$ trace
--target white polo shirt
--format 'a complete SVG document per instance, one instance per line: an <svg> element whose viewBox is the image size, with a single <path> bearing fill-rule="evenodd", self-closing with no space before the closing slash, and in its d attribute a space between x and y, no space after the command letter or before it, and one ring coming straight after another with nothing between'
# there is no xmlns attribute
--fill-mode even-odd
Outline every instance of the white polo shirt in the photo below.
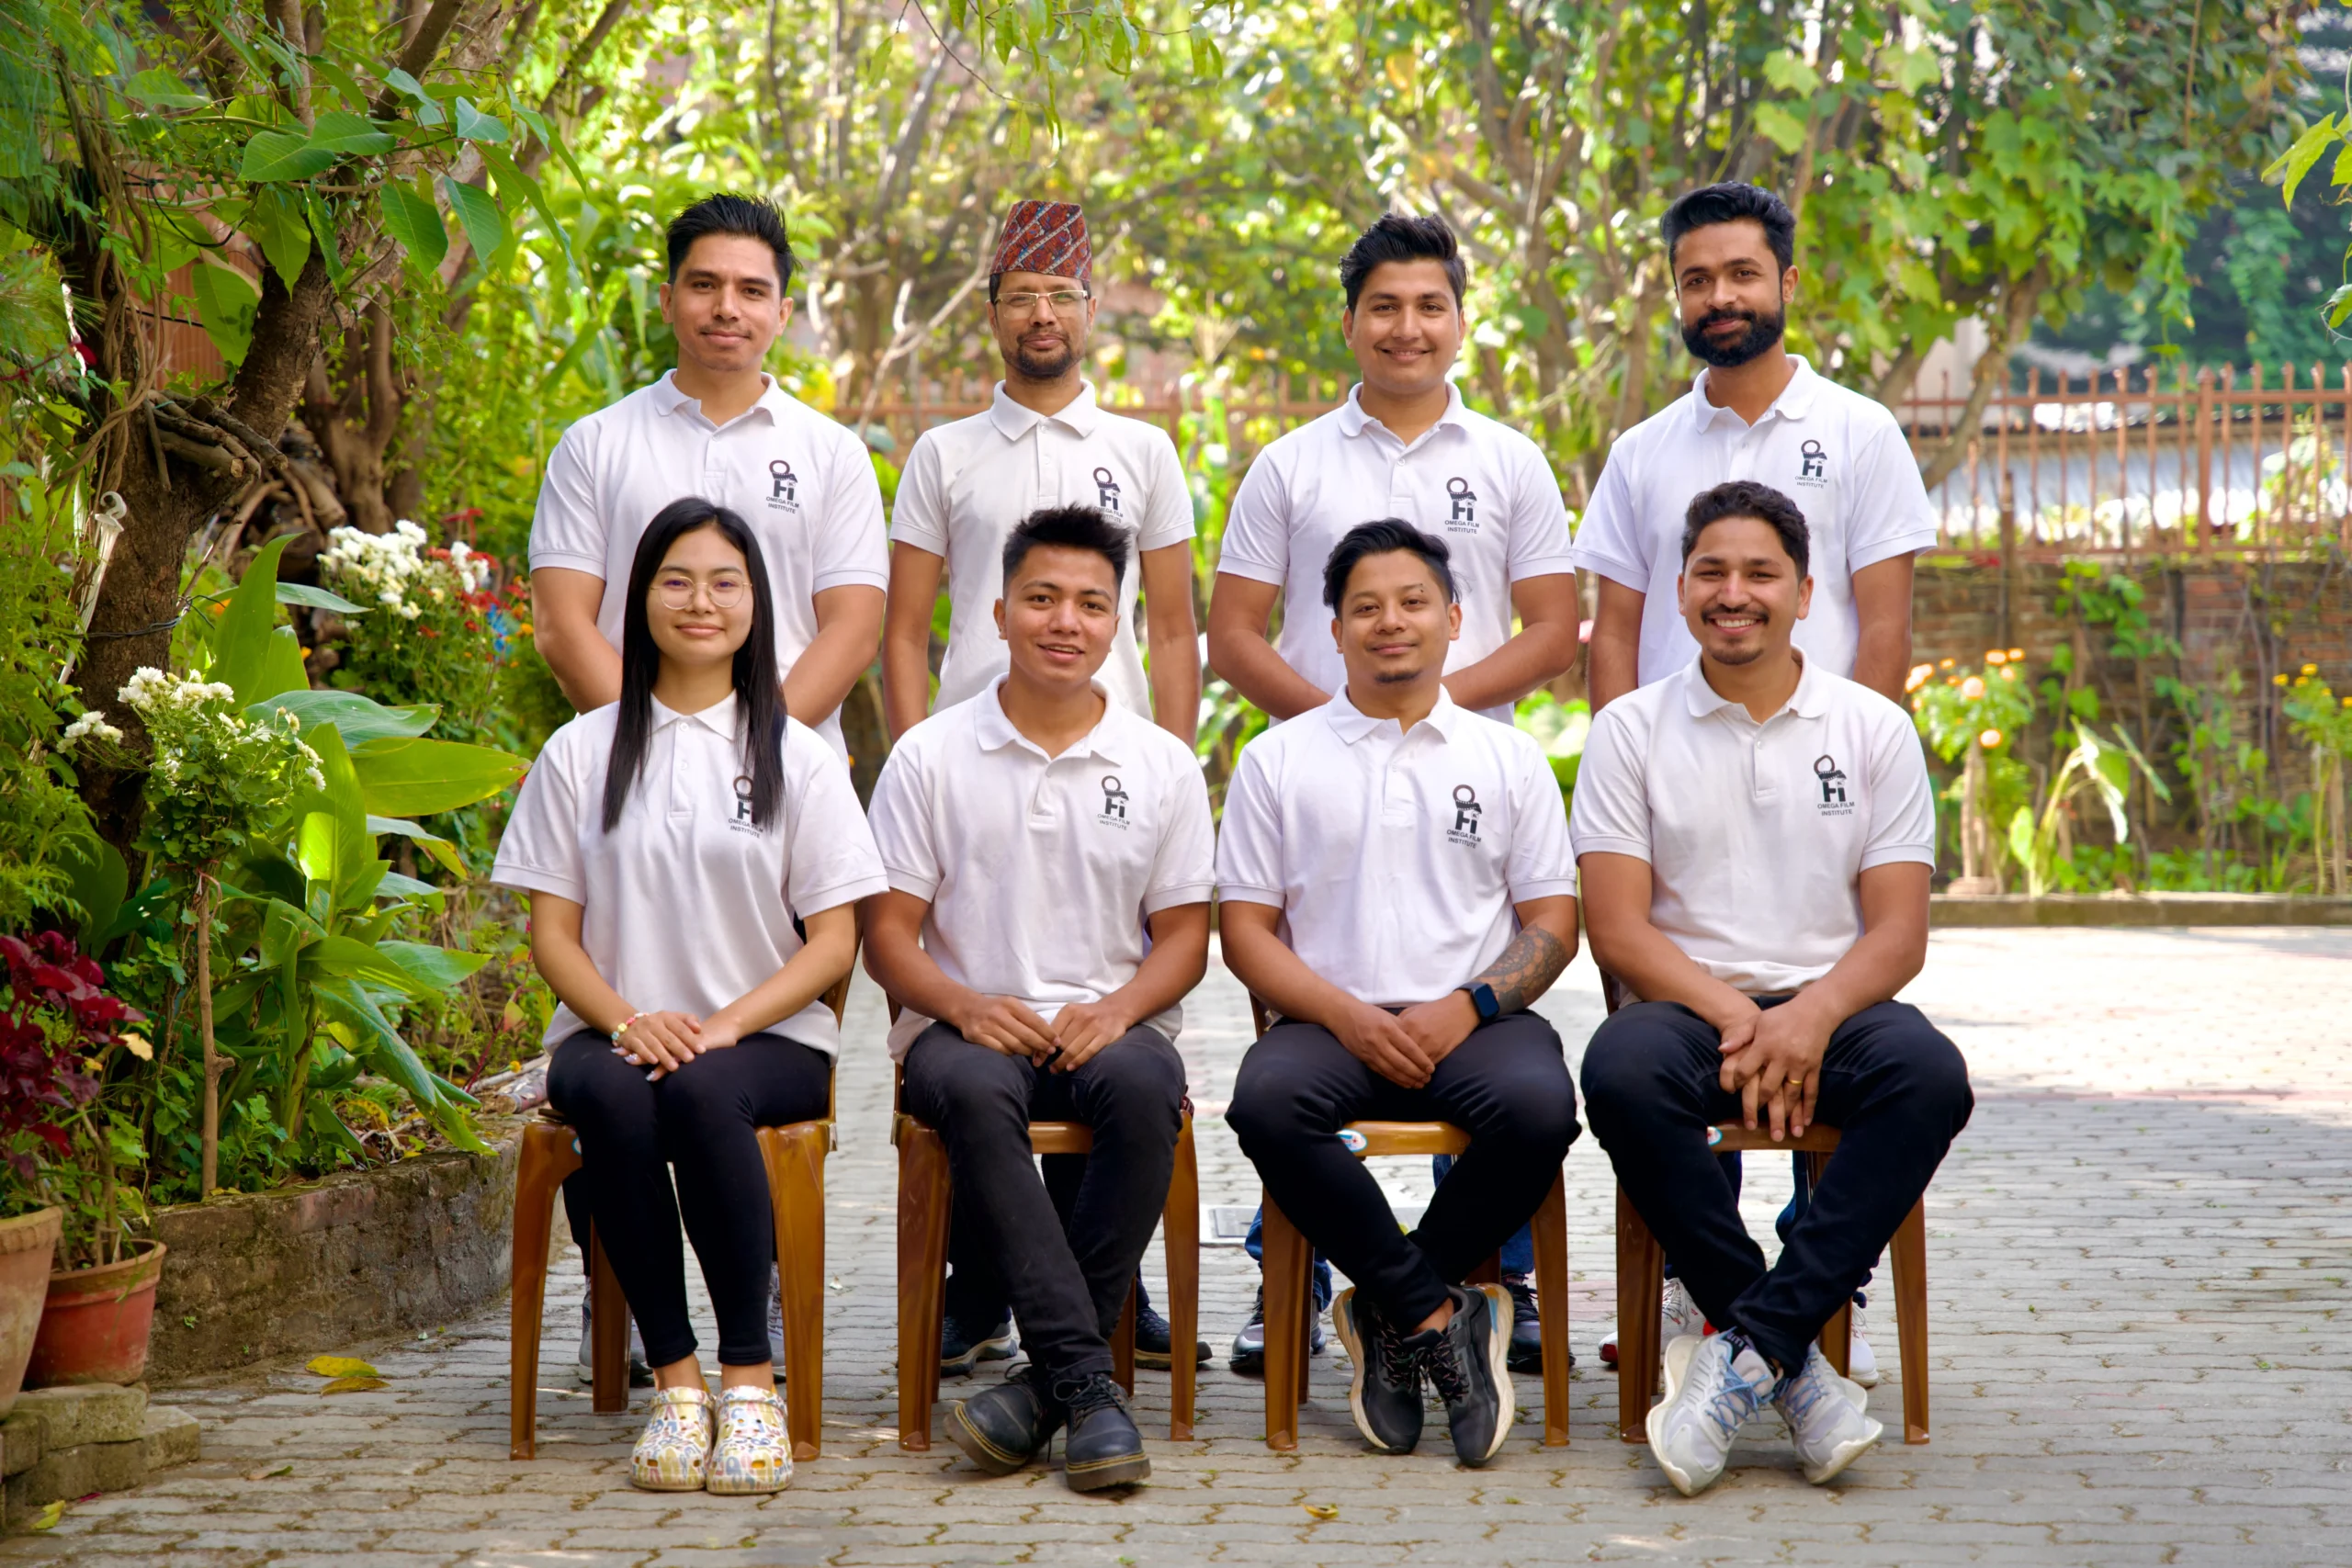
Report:
<svg viewBox="0 0 2352 1568"><path fill-rule="evenodd" d="M1675 595L1686 513L1694 496L1722 482L1754 479L1791 497L1806 517L1814 587L1808 615L1794 626L1794 645L1829 672L1852 674L1859 638L1852 575L1872 564L1934 547L1938 531L1917 463L1894 415L1881 403L1816 375L1804 358L1792 355L1794 376L1755 426L1707 399L1704 369L1693 380L1691 390L1617 439L1575 536L1575 565L1645 594L1636 671L1643 685L1665 678L1699 656Z"/></svg>
<svg viewBox="0 0 2352 1568"><path fill-rule="evenodd" d="M1276 650L1293 670L1328 694L1339 692L1346 676L1322 596L1324 566L1341 536L1363 523L1396 516L1447 541L1462 613L1461 633L1447 655L1448 671L1474 664L1501 648L1512 635L1511 585L1521 580L1573 570L1566 514L1556 478L1535 444L1515 430L1467 408L1451 385L1446 411L1430 429L1408 445L1363 411L1355 387L1342 406L1276 439L1255 458L1233 496L1217 570L1283 587L1283 622ZM1512 709L1502 704L1485 715L1508 725Z"/></svg>
<svg viewBox="0 0 2352 1568"><path fill-rule="evenodd" d="M1826 974L1862 933L1858 875L1871 867L1900 862L1935 863L1935 815L1928 770L1911 716L1882 695L1808 660L1787 705L1761 725L1709 686L1695 658L1672 673L1611 704L1595 717L1579 768L1573 811L1577 851L1625 854L1649 863L1653 872L1652 923L1713 976L1750 995L1794 991Z"/></svg>
<svg viewBox="0 0 2352 1568"><path fill-rule="evenodd" d="M582 905L582 943L600 976L636 1009L708 1015L771 978L803 945L792 921L880 892L888 884L845 767L806 726L787 722L781 814L763 828L752 823L748 770L737 736L737 699L687 716L655 703L643 766L615 829L602 829L604 790L620 705L608 705L574 718L552 735L528 773L499 848L491 880L504 886L553 895ZM840 1043L832 1012L820 1000L770 1029L831 1055ZM544 1037L550 1047L586 1026L568 1007L559 1006Z"/></svg>
<svg viewBox="0 0 2352 1568"><path fill-rule="evenodd" d="M1532 737L1460 707L1447 696L1408 734L1396 719L1370 719L1351 704L1343 684L1329 702L1263 733L1243 750L1225 804L1218 845L1217 883L1221 900L1271 905L1283 911L1283 938L1313 971L1362 1000L1381 1006L1418 1005L1464 985L1497 958L1518 931L1516 904L1576 893L1568 819L1556 780Z"/></svg>
<svg viewBox="0 0 2352 1568"><path fill-rule="evenodd" d="M596 626L617 650L621 643L626 592L637 545L653 516L674 500L697 495L742 515L759 541L771 583L778 667L786 672L817 635L813 596L831 588L857 585L888 591L888 559L879 488L865 446L848 429L783 391L772 379L754 406L720 427L703 416L699 402L677 390L672 374L570 426L550 457L529 537L530 565L582 570L604 580ZM839 757L847 757L836 711L814 726Z"/></svg>
<svg viewBox="0 0 2352 1568"><path fill-rule="evenodd" d="M1002 592L1001 557L1005 539L1023 516L1039 508L1073 504L1098 507L1129 530L1136 553L1183 544L1195 534L1192 500L1173 444L1161 427L1100 409L1091 384L1057 414L1041 415L1009 398L1000 381L989 411L924 432L912 448L895 496L889 538L946 558L951 604L950 630L934 707L944 710L992 686L1009 669L1008 650L994 624L993 607ZM1148 718L1152 710L1146 672L1134 631L1140 564L1132 560L1120 586L1119 623L1099 679L1113 701Z"/></svg>
<svg viewBox="0 0 2352 1568"><path fill-rule="evenodd" d="M921 932L924 947L947 976L982 994L1013 997L1047 1021L1067 1004L1099 1000L1130 982L1148 949L1147 919L1164 908L1208 901L1215 885L1213 830L1205 784L1192 751L1170 734L1112 701L1093 732L1053 759L1012 727L995 685L911 727L893 748L871 796L871 821L891 887L930 903ZM904 1010L889 1032L889 1052L898 1059L933 1021ZM1144 1021L1173 1041L1182 1026L1180 1007Z"/></svg>

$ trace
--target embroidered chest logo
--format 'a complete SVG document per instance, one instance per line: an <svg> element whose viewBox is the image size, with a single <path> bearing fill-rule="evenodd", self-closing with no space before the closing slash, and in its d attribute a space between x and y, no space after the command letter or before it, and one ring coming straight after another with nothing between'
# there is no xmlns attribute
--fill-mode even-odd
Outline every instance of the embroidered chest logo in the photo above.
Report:
<svg viewBox="0 0 2352 1568"><path fill-rule="evenodd" d="M1447 479L1446 488L1450 502L1446 525L1449 531L1476 533L1476 506L1477 498L1466 478L1456 477Z"/></svg>
<svg viewBox="0 0 2352 1568"><path fill-rule="evenodd" d="M797 511L797 479L788 461L778 457L768 465L773 483L768 502L772 508Z"/></svg>
<svg viewBox="0 0 2352 1568"><path fill-rule="evenodd" d="M1801 445L1799 470L1796 479L1798 483L1818 487L1827 485L1826 468L1827 454L1819 440L1807 439Z"/></svg>
<svg viewBox="0 0 2352 1568"><path fill-rule="evenodd" d="M1474 847L1478 844L1478 823L1483 811L1474 788L1467 784L1458 784L1453 789L1453 820L1446 837L1452 841Z"/></svg>
<svg viewBox="0 0 2352 1568"><path fill-rule="evenodd" d="M1849 803L1847 786L1848 775L1840 769L1833 757L1825 753L1814 761L1813 770L1819 785L1820 796L1816 808L1822 817L1850 816L1855 808Z"/></svg>
<svg viewBox="0 0 2352 1568"><path fill-rule="evenodd" d="M1101 509L1115 514L1121 512L1121 488L1111 470L1105 467L1096 467L1091 473L1098 491L1098 504Z"/></svg>
<svg viewBox="0 0 2352 1568"><path fill-rule="evenodd" d="M1128 827L1127 806L1130 797L1116 774L1105 774L1101 780L1103 800L1098 821L1125 829Z"/></svg>
<svg viewBox="0 0 2352 1568"><path fill-rule="evenodd" d="M728 824L729 830L759 834L765 830L753 821L752 781L748 774L738 774L733 783L735 800L735 809Z"/></svg>

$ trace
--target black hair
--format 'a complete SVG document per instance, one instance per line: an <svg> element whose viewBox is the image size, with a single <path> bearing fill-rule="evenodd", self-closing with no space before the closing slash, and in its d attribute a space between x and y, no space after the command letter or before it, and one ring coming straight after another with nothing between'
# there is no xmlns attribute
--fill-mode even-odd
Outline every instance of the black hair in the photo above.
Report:
<svg viewBox="0 0 2352 1568"><path fill-rule="evenodd" d="M1444 540L1394 517L1361 524L1349 530L1333 547L1324 569L1323 601L1336 615L1354 568L1368 556L1403 551L1418 555L1436 576L1450 604L1458 598L1450 563L1450 549Z"/></svg>
<svg viewBox="0 0 2352 1568"><path fill-rule="evenodd" d="M1687 510L1680 555L1686 564L1705 527L1725 518L1755 518L1773 528L1801 579L1809 573L1808 524L1801 509L1783 491L1753 480L1736 480L1719 484L1696 495Z"/></svg>
<svg viewBox="0 0 2352 1568"><path fill-rule="evenodd" d="M739 705L738 730L741 751L748 760L752 822L763 828L780 812L783 789L782 750L786 727L786 711L780 687L769 576L756 538L740 514L695 496L673 502L656 514L639 541L633 559L624 610L621 693L603 802L603 830L616 828L643 765L651 726L652 688L660 672L662 655L650 631L647 599L668 549L682 536L706 527L715 529L744 557L752 616L749 636L732 657L732 683Z"/></svg>
<svg viewBox="0 0 2352 1568"><path fill-rule="evenodd" d="M1741 220L1754 220L1761 226L1781 271L1792 265L1796 228L1795 215L1779 196L1759 186L1743 182L1724 182L1688 191L1670 205L1660 222L1670 266L1679 240L1694 229Z"/></svg>
<svg viewBox="0 0 2352 1568"><path fill-rule="evenodd" d="M772 250L777 266L779 293L788 293L797 264L788 242L786 221L775 206L764 199L723 193L711 195L685 208L671 221L666 235L668 278L673 283L695 241L711 234L739 236L765 243Z"/></svg>
<svg viewBox="0 0 2352 1568"><path fill-rule="evenodd" d="M1442 262L1458 310L1461 306L1468 275L1454 233L1441 217L1417 217L1393 212L1385 214L1362 232L1340 261L1340 276L1348 309L1353 310L1370 273L1384 264L1425 259Z"/></svg>
<svg viewBox="0 0 2352 1568"><path fill-rule="evenodd" d="M1123 581L1132 551L1129 533L1097 507L1073 504L1038 509L1026 515L1009 534L1001 554L1002 578L1008 589L1027 555L1036 547L1057 547L1089 551L1101 555L1111 566L1114 581Z"/></svg>

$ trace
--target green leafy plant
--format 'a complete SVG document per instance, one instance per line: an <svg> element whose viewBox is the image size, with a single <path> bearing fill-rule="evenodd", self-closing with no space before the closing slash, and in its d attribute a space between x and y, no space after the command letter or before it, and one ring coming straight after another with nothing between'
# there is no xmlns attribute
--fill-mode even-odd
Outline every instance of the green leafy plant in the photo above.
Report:
<svg viewBox="0 0 2352 1568"><path fill-rule="evenodd" d="M2346 767L2352 759L2352 695L2339 698L2313 664L2305 663L2291 680L2283 674L2274 678L2285 690L2282 707L2294 734L2311 749L2313 851L2317 891L2341 897L2352 893L2352 841L2347 841Z"/></svg>
<svg viewBox="0 0 2352 1568"><path fill-rule="evenodd" d="M2069 814L2082 797L2094 798L2106 808L2118 847L2129 842L2130 831L2125 805L2133 771L2140 773L2168 799L2170 794L2130 739L2118 731L2112 739L2102 738L2088 723L2078 721L2071 728L2072 746L2047 790L2038 813L2030 807L2019 807L2009 819L2007 839L2009 853L2026 873L2029 894L2038 897L2050 891L2057 879L2054 867L2062 853L2062 834Z"/></svg>
<svg viewBox="0 0 2352 1568"><path fill-rule="evenodd" d="M1589 705L1582 699L1563 701L1540 689L1520 701L1513 715L1516 727L1534 737L1544 747L1546 758L1561 788L1564 799L1571 803L1582 753L1592 723Z"/></svg>
<svg viewBox="0 0 2352 1568"><path fill-rule="evenodd" d="M1961 882L1965 892L1998 892L2009 845L1995 825L2011 818L2018 805L2030 795L2030 774L2015 754L2018 739L2034 713L2033 698L2022 676L2022 650L1987 649L1982 670L1960 671L1952 660L1913 667L1905 680L1917 728L1939 759L1962 764L1959 776L1942 796L1956 807L1962 861Z"/></svg>
<svg viewBox="0 0 2352 1568"><path fill-rule="evenodd" d="M144 1016L105 990L101 969L61 933L47 931L28 940L0 934L0 960L6 964L5 996L0 996L0 1213L54 1206L63 1214L58 1266L75 1269L119 1261L132 1224L145 1214L137 1189L119 1179L119 1168L138 1165L143 1156L135 1124L116 1114L102 1090L111 1056L151 1059L153 1047L130 1027L145 1022Z"/></svg>

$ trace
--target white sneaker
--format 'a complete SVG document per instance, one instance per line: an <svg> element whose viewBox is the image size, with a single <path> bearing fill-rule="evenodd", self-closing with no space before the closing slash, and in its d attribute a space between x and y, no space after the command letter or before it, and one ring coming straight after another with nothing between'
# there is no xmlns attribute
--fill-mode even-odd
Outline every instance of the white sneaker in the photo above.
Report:
<svg viewBox="0 0 2352 1568"><path fill-rule="evenodd" d="M1809 1347L1805 1362L1799 1373L1781 1381L1770 1399L1786 1424L1807 1480L1817 1486L1835 1477L1882 1438L1883 1425L1864 1414L1868 1393L1853 1381L1838 1376L1816 1344Z"/></svg>
<svg viewBox="0 0 2352 1568"><path fill-rule="evenodd" d="M1665 1400L1648 1412L1645 1428L1655 1458L1676 1489L1686 1496L1700 1493L1720 1477L1740 1427L1759 1413L1775 1381L1769 1364L1754 1348L1742 1343L1735 1360L1731 1336L1682 1336L1668 1345L1664 1357Z"/></svg>
<svg viewBox="0 0 2352 1568"><path fill-rule="evenodd" d="M627 1355L628 1386L650 1387L653 1381L639 1327L632 1314L629 1324ZM590 1297L583 1295L582 1304L582 1324L576 1367L577 1381L583 1385L593 1382L593 1351L592 1310Z"/></svg>
<svg viewBox="0 0 2352 1568"><path fill-rule="evenodd" d="M1849 1380L1866 1389L1876 1387L1882 1378L1873 1351L1864 1333L1864 1309L1858 1304L1852 1309L1848 1374Z"/></svg>
<svg viewBox="0 0 2352 1568"><path fill-rule="evenodd" d="M1665 1280L1661 1299L1659 1346L1670 1346L1678 1337L1704 1335L1707 1331L1705 1319L1690 1296L1687 1289L1679 1279L1670 1277ZM1618 1364L1620 1355L1617 1329L1612 1325L1606 1333L1600 1345L1600 1356L1602 1363L1612 1367Z"/></svg>

